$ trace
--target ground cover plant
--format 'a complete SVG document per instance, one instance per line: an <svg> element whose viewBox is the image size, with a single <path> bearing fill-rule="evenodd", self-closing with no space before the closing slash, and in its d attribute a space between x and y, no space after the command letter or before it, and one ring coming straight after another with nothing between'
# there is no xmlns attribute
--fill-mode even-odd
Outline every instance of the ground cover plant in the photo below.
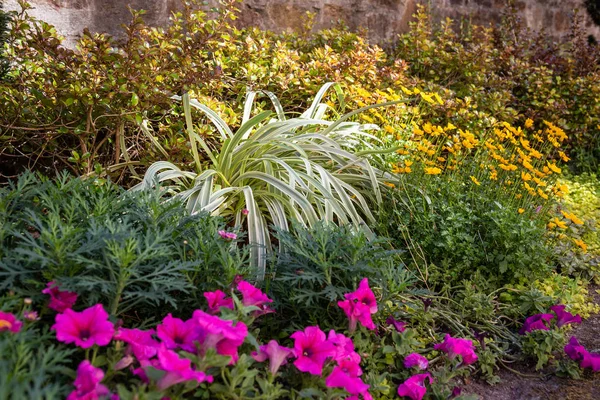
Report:
<svg viewBox="0 0 600 400"><path fill-rule="evenodd" d="M10 62L7 77L1 81L0 154L15 161L1 173L14 176L0 191L0 392L6 398L177 399L181 398L260 399L425 399L474 398L462 390L474 377L498 384L498 370L522 366L580 380L600 371L600 356L571 330L600 309L591 299L598 276L598 183L596 175L568 173L597 169L596 57L598 49L583 43L575 20L573 37L560 45L530 36L517 25L515 10L508 7L503 25L495 30L475 27L457 33L449 20L435 26L426 9L419 9L410 31L400 36L396 47L383 50L341 27L312 33L309 15L303 32L282 34L234 27L235 3L227 2L210 16L188 0L167 29L149 28L135 11L124 42L85 31L76 51L64 49L53 28L22 13L10 13L8 40L1 53ZM50 174L15 174L26 165Z"/></svg>

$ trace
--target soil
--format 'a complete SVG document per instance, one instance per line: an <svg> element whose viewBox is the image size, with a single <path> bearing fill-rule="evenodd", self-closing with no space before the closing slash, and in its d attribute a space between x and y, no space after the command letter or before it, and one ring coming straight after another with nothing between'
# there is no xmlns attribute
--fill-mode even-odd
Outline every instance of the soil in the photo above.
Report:
<svg viewBox="0 0 600 400"><path fill-rule="evenodd" d="M463 389L463 393L475 394L484 400L594 400L600 400L600 373L591 374L586 372L583 379L579 380L560 378L554 375L549 375L535 371L534 366L523 365L511 367L524 375L536 375L537 377L525 377L505 369L501 370L498 375L501 379L500 383L492 386L484 382L471 381ZM578 338L579 342L592 352L600 352L600 313L591 316L573 329L572 334ZM591 288L590 293L595 293L594 300L599 304L600 296L596 292L597 287Z"/></svg>

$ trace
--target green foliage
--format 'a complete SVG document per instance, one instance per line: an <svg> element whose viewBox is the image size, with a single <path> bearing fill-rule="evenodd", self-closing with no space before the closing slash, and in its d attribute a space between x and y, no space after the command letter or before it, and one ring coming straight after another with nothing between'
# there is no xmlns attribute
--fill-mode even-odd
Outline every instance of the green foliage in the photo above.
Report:
<svg viewBox="0 0 600 400"><path fill-rule="evenodd" d="M217 230L222 229L222 221L203 214L189 217L177 201L162 202L157 192L127 193L110 183L88 180L72 179L65 175L54 182L28 174L0 192L0 206L2 212L0 263L1 288L36 298L48 281L55 280L65 288L80 294L79 306L90 306L98 302L106 304L111 314L121 315L135 309L138 314L150 317L156 315L158 306L173 309L186 304L199 305L201 294L192 289L228 285L236 274L244 273L244 258L236 249L219 237Z"/></svg>
<svg viewBox="0 0 600 400"><path fill-rule="evenodd" d="M550 362L553 358L554 354L563 350L565 343L565 338L563 333L555 330L535 330L528 333L523 337L523 351L525 355L533 358L536 362L536 370L540 370Z"/></svg>
<svg viewBox="0 0 600 400"><path fill-rule="evenodd" d="M354 290L362 278L368 278L372 287L379 287L382 291L381 295L386 299L394 293L399 294L409 289L414 280L410 273L405 269L399 252L388 249L384 241L380 239L371 240L363 233L347 226L339 227L322 223L310 229L297 225L290 231L279 230L276 235L281 251L276 254L269 273L271 280L269 284L270 291L278 302L277 306L280 317L271 323L278 325L273 330L288 331L307 324L319 325L323 329L347 325L346 319L339 311L336 301L344 299L343 295Z"/></svg>
<svg viewBox="0 0 600 400"><path fill-rule="evenodd" d="M49 343L55 334L48 332L48 327L40 328L36 327L31 323L26 323L26 326L18 335L1 331L0 338L0 398L9 400L28 399L53 400L64 399L72 388L71 380L75 372L71 369L73 350L56 343ZM2 298L0 301L5 308L8 299Z"/></svg>
<svg viewBox="0 0 600 400"><path fill-rule="evenodd" d="M258 268L259 280L264 279L266 254L270 249L269 225L285 231L293 219L306 226L314 226L320 221L354 225L370 233L367 223L374 221L369 204L379 203L381 199L378 177L383 174L376 170L357 148L367 148L366 154L378 152L367 140L372 137L365 131L370 128L355 122L345 122L353 113L347 114L332 122L322 119L329 106L320 102L329 87L335 87L341 97L339 86L327 83L321 89L307 111L297 118L286 119L279 101L272 93L267 93L277 109L277 119L268 120L271 113L267 111L250 118L253 100L256 93L249 92L245 106L241 127L234 133L214 111L185 95L183 101L187 130L196 168L195 172L182 171L174 164L164 161L153 164L148 170L142 182L132 189L141 190L168 183L172 191L180 193L175 197L186 202L187 209L192 214L203 211L235 220L237 225L247 225L248 238L252 248L252 261ZM215 152L194 128L191 115L192 105L204 112L222 136L224 144ZM211 158L209 168L203 167L198 155L198 146Z"/></svg>
<svg viewBox="0 0 600 400"><path fill-rule="evenodd" d="M508 282L516 282L521 279L534 279L548 272L551 265L552 248L542 239L545 235L545 222L542 217L534 214L529 218L522 217L517 211L510 198L499 191L475 188L464 184L449 182L438 187L436 181L429 183L411 183L392 193L381 211L378 232L395 240L396 246L405 245L414 256L413 268L418 268L420 278L430 284L438 285L446 283L451 285L464 279L483 279L493 287L499 287Z"/></svg>

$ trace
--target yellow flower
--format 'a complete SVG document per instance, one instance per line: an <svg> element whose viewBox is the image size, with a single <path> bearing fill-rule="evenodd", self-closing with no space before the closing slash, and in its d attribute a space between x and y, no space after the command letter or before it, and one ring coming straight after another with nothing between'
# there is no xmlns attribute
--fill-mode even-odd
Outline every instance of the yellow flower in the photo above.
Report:
<svg viewBox="0 0 600 400"><path fill-rule="evenodd" d="M519 208L518 211L519 214L523 214L525 211L525 209L521 208Z"/></svg>
<svg viewBox="0 0 600 400"><path fill-rule="evenodd" d="M531 128L533 126L534 122L532 119L528 118L525 122L525 128Z"/></svg>
<svg viewBox="0 0 600 400"><path fill-rule="evenodd" d="M529 170L533 170L533 166L527 161L523 160L523 163L522 163L525 168Z"/></svg>
<svg viewBox="0 0 600 400"><path fill-rule="evenodd" d="M584 221L583 221L576 216L575 214L566 212L561 210L562 215L566 218L573 222L574 224L579 225L583 225L584 223Z"/></svg>
<svg viewBox="0 0 600 400"><path fill-rule="evenodd" d="M561 173L561 169L556 166L555 164L550 164L552 163L548 162L548 166L550 169L551 170L556 173L559 174Z"/></svg>
<svg viewBox="0 0 600 400"><path fill-rule="evenodd" d="M564 152L560 151L558 153L560 157L564 162L568 162L570 159Z"/></svg>
<svg viewBox="0 0 600 400"><path fill-rule="evenodd" d="M384 182L385 185L391 188L395 188L395 185L393 183L389 182Z"/></svg>
<svg viewBox="0 0 600 400"><path fill-rule="evenodd" d="M477 177L471 176L470 177L470 178L474 184L478 185L478 187L481 183L475 178Z"/></svg>
<svg viewBox="0 0 600 400"><path fill-rule="evenodd" d="M523 172L521 172L521 177L523 180L524 181L529 181L533 178L532 177L529 173Z"/></svg>
<svg viewBox="0 0 600 400"><path fill-rule="evenodd" d="M435 99L440 105L443 105L444 104L442 99L437 93L433 93L433 95Z"/></svg>
<svg viewBox="0 0 600 400"><path fill-rule="evenodd" d="M548 195L545 193L539 188L537 190L539 195L541 195L539 196L545 199L548 199Z"/></svg>
<svg viewBox="0 0 600 400"><path fill-rule="evenodd" d="M575 244L581 248L584 252L587 252L587 244L586 244L580 239L574 239Z"/></svg>
<svg viewBox="0 0 600 400"><path fill-rule="evenodd" d="M426 94L423 92L421 92L420 95L422 98L422 99L431 104L435 104L434 100L432 98L432 94Z"/></svg>
<svg viewBox="0 0 600 400"><path fill-rule="evenodd" d="M390 125L386 125L384 128L386 132L390 134L394 132L394 130Z"/></svg>
<svg viewBox="0 0 600 400"><path fill-rule="evenodd" d="M554 222L556 225L558 227L562 229L567 229L567 225L562 221L561 222L558 218L554 218Z"/></svg>
<svg viewBox="0 0 600 400"><path fill-rule="evenodd" d="M438 161L443 163L444 162L447 160L443 157L438 157L437 159Z"/></svg>
<svg viewBox="0 0 600 400"><path fill-rule="evenodd" d="M436 167L427 167L429 168L425 168L425 173L429 175L434 175L441 174L441 169Z"/></svg>

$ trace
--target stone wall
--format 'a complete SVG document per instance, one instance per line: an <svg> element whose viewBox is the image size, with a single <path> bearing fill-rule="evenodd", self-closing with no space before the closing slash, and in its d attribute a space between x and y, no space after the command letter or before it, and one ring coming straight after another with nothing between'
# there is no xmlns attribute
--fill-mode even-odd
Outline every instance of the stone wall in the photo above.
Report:
<svg viewBox="0 0 600 400"><path fill-rule="evenodd" d="M381 43L393 41L397 34L405 31L419 1L425 1L431 4L437 18L465 19L477 24L487 25L498 21L506 0L244 0L239 6L242 12L238 23L242 26L257 26L262 28L278 30L295 29L301 26L304 14L308 11L315 13L316 28L330 27L342 20L352 29L367 28L370 41ZM169 15L177 6L179 0L28 0L35 7L32 14L56 26L58 31L67 38L67 46L73 46L79 33L86 27L95 32L106 32L117 36L121 33L120 25L129 21L130 15L127 6L148 11L145 17L149 23L160 26L168 23ZM516 0L523 20L533 30L545 29L547 33L558 37L567 34L574 9L580 8L585 17L589 33L600 39L600 28L593 25L583 8L583 0ZM18 0L5 0L5 10L18 9ZM208 6L214 6L218 0L208 0Z"/></svg>

